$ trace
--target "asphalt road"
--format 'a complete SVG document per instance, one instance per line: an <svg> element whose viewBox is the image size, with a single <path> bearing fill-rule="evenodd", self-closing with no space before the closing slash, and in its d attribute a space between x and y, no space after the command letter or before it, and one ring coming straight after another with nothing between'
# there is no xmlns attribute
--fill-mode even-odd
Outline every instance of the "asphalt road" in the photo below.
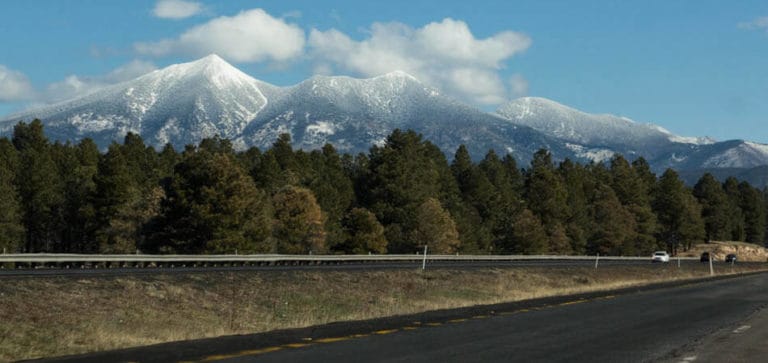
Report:
<svg viewBox="0 0 768 363"><path fill-rule="evenodd" d="M666 285L649 289L634 288L606 293L596 293L491 306L469 308L360 322L331 324L325 326L188 342L172 343L85 356L65 358L59 361L146 361L295 362L584 362L616 362L683 361L705 341L724 331L737 330L768 306L768 274L763 273L734 278L727 278L704 282ZM720 361L703 354L697 362ZM711 344L702 348L718 351Z"/></svg>
<svg viewBox="0 0 768 363"><path fill-rule="evenodd" d="M742 321L768 304L768 275L761 275L634 294L569 303L534 310L514 312L510 315L473 319L413 330L402 330L382 335L374 335L327 344L317 344L296 349L286 349L262 355L236 357L220 360L224 362L314 362L347 361L409 362L414 361L443 362L638 362L670 359L698 340L727 327L738 328Z"/></svg>

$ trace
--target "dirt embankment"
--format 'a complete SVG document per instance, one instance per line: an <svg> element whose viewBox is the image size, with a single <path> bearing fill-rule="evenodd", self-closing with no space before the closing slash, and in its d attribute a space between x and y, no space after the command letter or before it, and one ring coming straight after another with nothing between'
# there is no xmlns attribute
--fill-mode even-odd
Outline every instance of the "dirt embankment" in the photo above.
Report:
<svg viewBox="0 0 768 363"><path fill-rule="evenodd" d="M688 251L679 254L683 257L699 257L704 252L710 252L714 257L714 261L723 261L728 254L737 254L737 261L748 262L768 262L768 249L755 244L740 242L727 242L713 241L709 243L699 244L695 246Z"/></svg>

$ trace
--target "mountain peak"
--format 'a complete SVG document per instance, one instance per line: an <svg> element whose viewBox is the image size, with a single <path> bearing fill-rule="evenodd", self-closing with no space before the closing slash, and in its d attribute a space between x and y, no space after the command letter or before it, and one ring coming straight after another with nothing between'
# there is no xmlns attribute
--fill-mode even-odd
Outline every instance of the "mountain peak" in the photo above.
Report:
<svg viewBox="0 0 768 363"><path fill-rule="evenodd" d="M193 62L196 62L205 63L209 64L220 63L224 63L228 64L226 61L216 54L212 53L208 55Z"/></svg>
<svg viewBox="0 0 768 363"><path fill-rule="evenodd" d="M404 71L400 70L396 70L391 72L383 74L381 77L394 78L407 78L415 81L419 80L414 76Z"/></svg>
<svg viewBox="0 0 768 363"><path fill-rule="evenodd" d="M181 78L192 77L202 77L210 82L218 88L223 88L227 85L236 84L246 84L255 81L255 79L236 68L216 54L211 54L207 56L191 62L172 65L159 71L171 77L177 77Z"/></svg>

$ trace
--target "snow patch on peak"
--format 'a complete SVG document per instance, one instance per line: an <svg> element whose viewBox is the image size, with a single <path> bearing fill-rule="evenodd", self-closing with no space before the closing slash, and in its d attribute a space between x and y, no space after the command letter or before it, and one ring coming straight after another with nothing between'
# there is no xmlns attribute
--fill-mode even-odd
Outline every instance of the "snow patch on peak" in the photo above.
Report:
<svg viewBox="0 0 768 363"><path fill-rule="evenodd" d="M417 78L410 74L406 72L400 70L396 70L391 72L383 74L373 78L376 79L382 78L389 79L405 79L416 82L420 83L420 82Z"/></svg>
<svg viewBox="0 0 768 363"><path fill-rule="evenodd" d="M669 138L674 135L661 130L654 125L638 123L626 117L616 116L608 114L590 114L558 103L544 98L534 97L525 97L508 102L500 107L497 114L516 124L520 124L531 127L546 134L574 144L587 145L592 145L603 148L628 149L632 150L639 149L658 142L670 142Z"/></svg>
<svg viewBox="0 0 768 363"><path fill-rule="evenodd" d="M768 145L752 142L747 141L743 143L748 147L756 151L757 152L761 153L767 157L768 157Z"/></svg>
<svg viewBox="0 0 768 363"><path fill-rule="evenodd" d="M565 145L569 150L573 151L576 156L585 159L590 160L597 163L603 162L611 159L615 155L614 151L607 149L593 148L589 148L582 145L567 143Z"/></svg>
<svg viewBox="0 0 768 363"><path fill-rule="evenodd" d="M688 137L676 135L664 128L658 125L648 124L649 126L654 128L660 132L668 136L668 140L675 143L679 143L697 145L708 145L716 143L716 140L709 137Z"/></svg>

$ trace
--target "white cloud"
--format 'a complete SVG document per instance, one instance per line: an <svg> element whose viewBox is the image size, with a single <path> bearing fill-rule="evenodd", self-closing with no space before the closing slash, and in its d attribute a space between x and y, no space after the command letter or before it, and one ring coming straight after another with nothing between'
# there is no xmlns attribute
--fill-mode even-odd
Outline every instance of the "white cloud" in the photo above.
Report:
<svg viewBox="0 0 768 363"><path fill-rule="evenodd" d="M743 22L738 24L738 27L742 29L764 29L768 30L768 16L762 16L764 17L759 17L751 21L747 22Z"/></svg>
<svg viewBox="0 0 768 363"><path fill-rule="evenodd" d="M238 62L286 61L302 55L305 42L305 33L298 25L288 23L283 19L273 17L261 9L251 9L230 17L226 16L219 17L189 29L175 39L166 39L155 42L139 43L134 45L135 50L141 54L156 56L162 56L174 54L187 54L195 56L203 56L211 53L215 53L229 60Z"/></svg>
<svg viewBox="0 0 768 363"><path fill-rule="evenodd" d="M105 75L97 76L84 76L70 75L63 80L46 86L44 91L38 97L39 102L51 103L65 100L90 93L104 87L114 84L133 79L157 69L154 64L148 62L137 60L131 62L117 68Z"/></svg>
<svg viewBox="0 0 768 363"><path fill-rule="evenodd" d="M3 65L0 65L0 102L5 102L24 101L32 99L35 97L35 92L28 78L21 72L10 69Z"/></svg>
<svg viewBox="0 0 768 363"><path fill-rule="evenodd" d="M509 79L510 88L512 96L517 97L522 97L528 95L528 90L529 84L527 80L523 76L519 74L515 74Z"/></svg>
<svg viewBox="0 0 768 363"><path fill-rule="evenodd" d="M159 18L172 19L184 19L198 14L202 12L203 8L202 4L198 2L179 0L159 0L156 4L153 10L153 15Z"/></svg>
<svg viewBox="0 0 768 363"><path fill-rule="evenodd" d="M439 22L433 22L421 28L414 28L401 23L374 23L369 30L369 35L365 40L357 41L335 29L324 31L314 29L310 32L309 43L311 54L318 63L324 65L318 69L326 69L330 65L366 76L374 76L397 70L408 72L421 80L450 94L484 104L496 104L508 99L509 91L498 73L509 59L527 49L531 43L530 38L522 33L505 31L480 40L474 36L465 22L447 18Z"/></svg>

